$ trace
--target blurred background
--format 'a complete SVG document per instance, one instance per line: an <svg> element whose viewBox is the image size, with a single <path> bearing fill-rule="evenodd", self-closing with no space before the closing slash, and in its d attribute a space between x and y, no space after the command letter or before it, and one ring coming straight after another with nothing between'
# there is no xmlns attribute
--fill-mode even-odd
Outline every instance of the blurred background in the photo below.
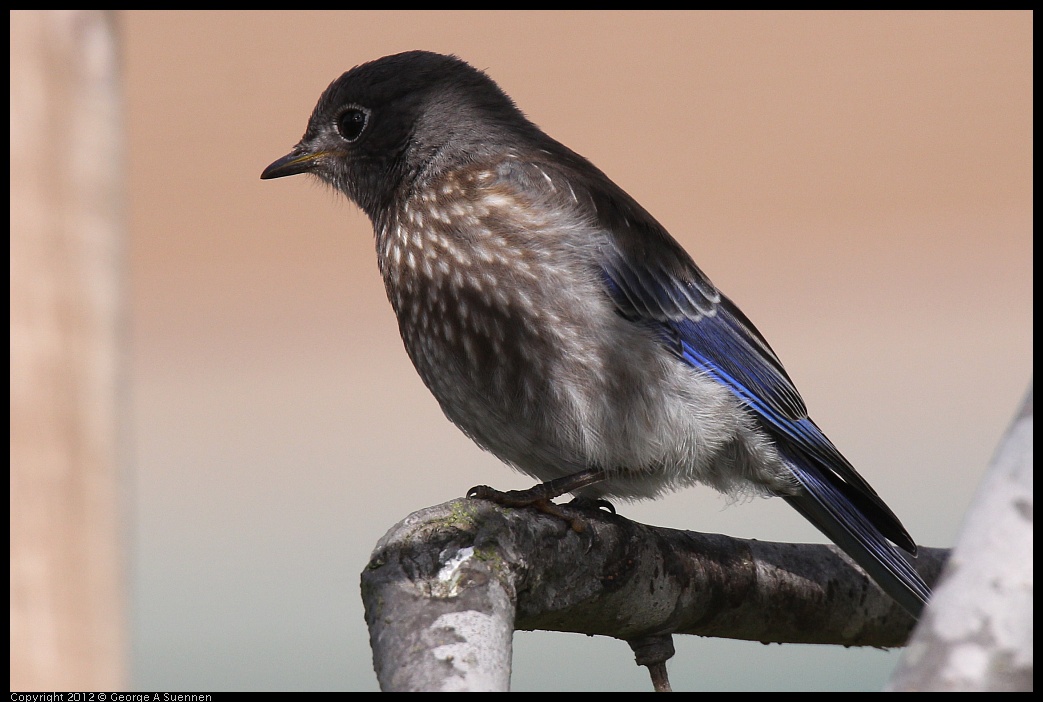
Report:
<svg viewBox="0 0 1043 702"><path fill-rule="evenodd" d="M125 102L127 238L125 245L126 499L130 687L141 690L376 690L358 581L376 540L409 512L463 495L475 483L522 489L531 483L477 448L445 419L407 360L375 265L371 224L351 203L307 178L260 182L260 171L296 143L323 88L355 64L416 47L456 55L486 71L543 130L593 161L656 216L771 341L819 424L900 517L919 544L949 546L994 448L1028 387L1032 371L1032 16L1021 12L894 13L409 12L123 12L118 15ZM900 652L777 645L679 637L669 673L678 690L881 690ZM562 634L516 633L513 690L649 690L648 675L623 642ZM708 489L693 489L650 503L616 506L627 517L651 524L769 540L822 541L820 534L778 499L731 503Z"/></svg>

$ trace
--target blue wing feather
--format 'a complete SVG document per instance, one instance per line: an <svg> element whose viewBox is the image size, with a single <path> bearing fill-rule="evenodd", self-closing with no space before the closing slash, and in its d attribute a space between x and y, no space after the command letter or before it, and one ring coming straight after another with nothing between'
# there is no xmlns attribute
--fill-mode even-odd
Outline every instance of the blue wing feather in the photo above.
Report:
<svg viewBox="0 0 1043 702"><path fill-rule="evenodd" d="M685 362L724 385L742 401L761 428L772 438L803 491L783 497L800 513L855 560L891 596L914 615L918 615L931 592L895 545L915 554L916 546L898 519L808 416L805 404L770 345L740 310L718 291L679 244L641 206L589 162L552 140L546 141L547 152L556 158L539 163L532 182L553 181L563 166L569 172L565 181L573 202L605 235L601 263L606 289L623 317L652 330L664 345Z"/></svg>
<svg viewBox="0 0 1043 702"><path fill-rule="evenodd" d="M900 604L917 616L931 592L895 544L915 555L916 546L898 519L809 417L804 403L771 347L741 311L718 291L677 245L662 234L657 240L665 243L660 253L674 258L670 267L656 264L654 246L637 262L616 248L605 266L606 287L623 316L652 328L667 347L689 364L725 385L747 406L761 427L772 437L804 491L784 499L852 557Z"/></svg>

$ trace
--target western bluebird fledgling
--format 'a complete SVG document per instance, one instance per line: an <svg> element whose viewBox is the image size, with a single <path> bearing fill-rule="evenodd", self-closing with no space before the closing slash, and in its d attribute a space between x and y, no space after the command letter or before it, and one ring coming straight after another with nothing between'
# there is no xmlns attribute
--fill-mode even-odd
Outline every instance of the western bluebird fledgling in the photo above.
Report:
<svg viewBox="0 0 1043 702"><path fill-rule="evenodd" d="M916 617L929 597L929 589L896 546L914 555L917 547L898 519L816 425L775 353L746 316L714 286L676 241L645 209L587 160L543 133L488 76L454 57L414 50L360 65L335 80L322 95L296 148L262 172L265 179L310 172L351 198L373 220L380 271L409 357L448 418L473 440L515 468L544 482L510 504L533 503L571 491L586 497L650 498L698 482L731 494L741 490L781 496L854 559L893 598Z"/></svg>

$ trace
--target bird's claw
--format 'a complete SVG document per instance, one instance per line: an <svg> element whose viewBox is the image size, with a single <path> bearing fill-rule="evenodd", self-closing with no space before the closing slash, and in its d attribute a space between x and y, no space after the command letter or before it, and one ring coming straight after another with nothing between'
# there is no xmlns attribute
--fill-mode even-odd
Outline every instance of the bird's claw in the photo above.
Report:
<svg viewBox="0 0 1043 702"><path fill-rule="evenodd" d="M613 504L607 500L600 498L592 498L579 496L572 499L568 504L571 507L588 510L603 510L608 512L615 516L617 513Z"/></svg>
<svg viewBox="0 0 1043 702"><path fill-rule="evenodd" d="M584 522L565 513L562 508L533 489L525 490L500 491L484 485L480 485L471 488L467 493L468 498L486 500L504 507L515 508L531 507L543 513L560 519L568 523L573 532L582 533L586 527Z"/></svg>

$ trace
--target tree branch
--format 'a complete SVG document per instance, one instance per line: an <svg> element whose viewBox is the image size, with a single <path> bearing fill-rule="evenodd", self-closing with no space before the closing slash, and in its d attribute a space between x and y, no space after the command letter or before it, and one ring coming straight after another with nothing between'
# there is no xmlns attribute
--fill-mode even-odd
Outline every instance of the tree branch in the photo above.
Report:
<svg viewBox="0 0 1043 702"><path fill-rule="evenodd" d="M1033 685L1033 391L1031 385L1018 413L992 459L991 464L966 515L950 559L912 641L892 679L890 689L900 691L1032 691Z"/></svg>
<svg viewBox="0 0 1043 702"><path fill-rule="evenodd" d="M383 690L505 690L509 685L511 636L514 629L563 631L610 636L630 642L677 633L771 642L824 643L852 646L896 647L904 644L915 622L831 545L781 544L647 526L601 510L576 511L585 529L578 533L560 519L527 509L506 509L482 500L460 499L414 513L390 530L378 544L361 581L377 677ZM948 550L922 548L916 567L929 584L937 577Z"/></svg>

